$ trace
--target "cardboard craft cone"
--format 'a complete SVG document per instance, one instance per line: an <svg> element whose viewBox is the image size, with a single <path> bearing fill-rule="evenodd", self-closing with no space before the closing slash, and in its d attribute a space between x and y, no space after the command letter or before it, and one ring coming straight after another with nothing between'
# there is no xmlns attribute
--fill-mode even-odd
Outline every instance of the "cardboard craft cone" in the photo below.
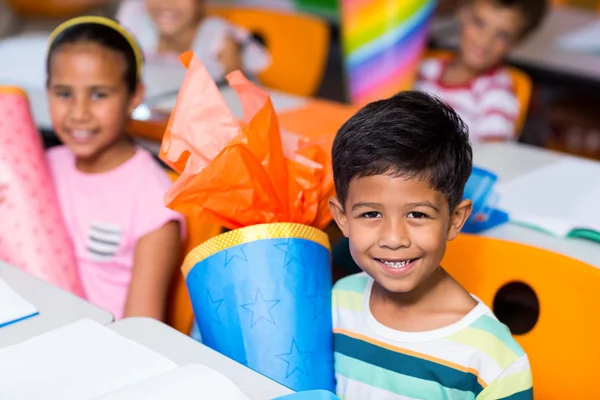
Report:
<svg viewBox="0 0 600 400"><path fill-rule="evenodd" d="M335 391L333 363L330 254L328 237L323 231L305 225L289 223L273 223L250 226L227 232L209 240L196 248L187 256L183 270L204 344L248 367L296 391L321 389Z"/></svg>

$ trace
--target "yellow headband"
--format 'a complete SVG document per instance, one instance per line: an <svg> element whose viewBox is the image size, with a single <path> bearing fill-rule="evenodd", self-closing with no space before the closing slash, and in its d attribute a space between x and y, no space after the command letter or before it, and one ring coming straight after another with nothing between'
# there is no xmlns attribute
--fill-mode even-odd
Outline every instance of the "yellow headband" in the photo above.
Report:
<svg viewBox="0 0 600 400"><path fill-rule="evenodd" d="M79 17L73 18L58 26L50 35L48 48L50 48L57 37L63 32L69 28L77 25L90 23L93 24L103 25L113 29L123 36L129 43L134 53L136 61L137 73L138 80L141 80L143 68L143 57L141 49L132 34L116 21L108 18L97 16L83 16Z"/></svg>

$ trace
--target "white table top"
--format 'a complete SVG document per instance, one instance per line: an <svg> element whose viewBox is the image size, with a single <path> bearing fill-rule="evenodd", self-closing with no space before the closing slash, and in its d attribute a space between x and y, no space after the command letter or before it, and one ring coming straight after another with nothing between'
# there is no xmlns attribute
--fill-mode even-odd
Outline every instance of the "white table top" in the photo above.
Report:
<svg viewBox="0 0 600 400"><path fill-rule="evenodd" d="M508 181L533 170L570 156L555 152L531 146L515 143L489 143L474 145L474 165L487 169L497 174L499 181ZM484 232L485 236L522 243L562 254L600 268L600 243L580 239L558 238L530 229L508 223Z"/></svg>
<svg viewBox="0 0 600 400"><path fill-rule="evenodd" d="M170 359L179 365L183 365L191 363L201 363L223 374L238 386L250 400L267 400L293 393L291 390L228 358L168 326L150 318L126 318L108 326L114 331Z"/></svg>
<svg viewBox="0 0 600 400"><path fill-rule="evenodd" d="M0 328L0 348L17 343L83 318L88 318L102 324L108 324L113 321L113 317L109 312L97 307L78 297L31 276L20 270L0 261L0 277L22 296L37 308L39 315L30 318L11 325Z"/></svg>
<svg viewBox="0 0 600 400"><path fill-rule="evenodd" d="M598 20L598 16L592 12L581 9L563 6L565 7L554 7L549 13L540 27L510 54L509 60L517 64L528 66L553 72L575 76L600 82L600 56L585 53L577 51L572 51L559 47L556 40L560 35L574 31ZM449 35L452 25L452 21L435 21L432 30L432 35L441 45L455 48L458 42L456 31Z"/></svg>

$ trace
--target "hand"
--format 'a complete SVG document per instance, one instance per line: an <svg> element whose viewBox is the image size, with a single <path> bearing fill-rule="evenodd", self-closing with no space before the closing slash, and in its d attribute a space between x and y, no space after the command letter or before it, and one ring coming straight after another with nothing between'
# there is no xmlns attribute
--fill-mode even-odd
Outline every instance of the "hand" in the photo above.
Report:
<svg viewBox="0 0 600 400"><path fill-rule="evenodd" d="M233 71L242 69L241 45L230 36L224 41L223 47L220 52L218 56L218 60L224 68L225 75Z"/></svg>

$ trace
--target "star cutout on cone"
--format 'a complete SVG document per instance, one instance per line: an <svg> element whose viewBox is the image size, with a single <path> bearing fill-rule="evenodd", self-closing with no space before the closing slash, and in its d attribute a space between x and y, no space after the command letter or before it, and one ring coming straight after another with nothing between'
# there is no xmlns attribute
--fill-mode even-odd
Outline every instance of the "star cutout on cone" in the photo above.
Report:
<svg viewBox="0 0 600 400"><path fill-rule="evenodd" d="M226 250L225 251L225 266L227 266L236 258L237 258L245 262L249 261L248 260L246 255L244 251L244 245L242 244L243 245L238 245L233 247Z"/></svg>
<svg viewBox="0 0 600 400"><path fill-rule="evenodd" d="M316 289L314 294L308 295L306 297L314 306L314 311L315 309L313 320L317 319L318 316L323 312L327 310L331 310L330 292L326 291L319 291L320 287L317 285Z"/></svg>
<svg viewBox="0 0 600 400"><path fill-rule="evenodd" d="M221 323L220 318L218 312L224 300L224 299L213 300L211 294L207 290L207 296L206 301L201 307L209 318L217 322L217 323Z"/></svg>
<svg viewBox="0 0 600 400"><path fill-rule="evenodd" d="M270 311L281 301L277 299L271 300L266 300L260 290L261 289L257 289L254 302L245 304L241 306L243 308L248 311L252 313L251 327L255 326L260 320L264 320L273 324L276 324Z"/></svg>
<svg viewBox="0 0 600 400"><path fill-rule="evenodd" d="M306 360L311 356L312 352L308 351L303 352L299 348L297 344L293 338L291 348L289 353L280 354L276 356L287 363L286 378L290 377L293 374L297 371L303 372L307 375L311 375L310 374L306 365Z"/></svg>
<svg viewBox="0 0 600 400"><path fill-rule="evenodd" d="M293 264L294 262L304 266L304 259L303 255L305 250L309 243L304 240L296 240L292 243L290 243L290 239L286 239L288 240L284 243L273 245L278 249L285 253L284 266L285 268ZM293 250L289 249L291 244L296 248Z"/></svg>

